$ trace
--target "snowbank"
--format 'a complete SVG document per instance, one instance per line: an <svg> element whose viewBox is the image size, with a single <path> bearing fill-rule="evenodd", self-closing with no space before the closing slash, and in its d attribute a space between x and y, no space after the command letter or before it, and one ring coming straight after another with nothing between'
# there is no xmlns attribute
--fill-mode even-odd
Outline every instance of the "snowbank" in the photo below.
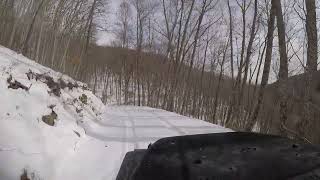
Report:
<svg viewBox="0 0 320 180"><path fill-rule="evenodd" d="M89 121L98 118L104 108L102 102L89 91L84 89L84 83L76 82L69 77L42 66L6 48L0 47L0 147L0 179L19 179L25 168L29 174L33 173L36 179L55 179L55 176L59 174L60 168L65 162L64 159L71 156L76 152L77 145L82 141L86 141L84 130L76 124L82 121ZM43 80L33 78L29 80L26 73L29 72L45 75L48 77L52 77L55 82L62 80L66 83L78 84L78 88L69 89L68 87L61 89L61 93L60 97L50 93L51 90ZM57 114L54 126L51 126L42 121L42 116L49 115L53 112ZM10 76L12 78L11 82L18 82L31 89L26 90L21 88L15 89L8 88ZM80 100L82 96L87 98L87 102L83 103Z"/></svg>

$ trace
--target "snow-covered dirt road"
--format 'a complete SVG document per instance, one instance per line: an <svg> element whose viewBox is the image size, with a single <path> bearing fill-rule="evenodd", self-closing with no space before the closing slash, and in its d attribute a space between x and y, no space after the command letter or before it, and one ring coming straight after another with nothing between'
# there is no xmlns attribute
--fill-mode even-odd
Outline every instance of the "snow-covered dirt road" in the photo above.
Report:
<svg viewBox="0 0 320 180"><path fill-rule="evenodd" d="M158 109L155 109L147 107L121 106L108 106L105 113L103 115L103 120L92 121L83 123L82 126L85 130L87 135L104 141L121 142L132 144L134 148L146 148L148 144L153 142L161 138L165 137L186 135L203 133L224 132L229 130L220 127L200 120L192 119L173 113Z"/></svg>
<svg viewBox="0 0 320 180"><path fill-rule="evenodd" d="M106 162L106 166L104 166L104 170L101 172L106 174L99 176L108 179L115 179L123 158L126 153L135 149L143 148L147 148L148 145L164 137L185 135L209 133L229 132L231 130L199 120L193 119L169 112L163 110L146 107L122 106L107 106L102 120L88 121L81 124L85 131L87 136L91 137L93 141L87 141L87 143L92 143L92 145L86 145L82 147L90 147L99 146L100 143L104 143L105 147L103 151L97 151L88 158L87 156L85 168L79 166L74 172L82 172L84 176L79 176L79 179L86 179L85 174L93 174L91 171L96 171L94 174L99 174L94 168L96 168L96 164L100 164L102 162ZM78 156L81 160L82 156L81 153L85 154L85 149L79 149ZM63 177L67 177L65 173ZM81 171L80 168L84 168Z"/></svg>

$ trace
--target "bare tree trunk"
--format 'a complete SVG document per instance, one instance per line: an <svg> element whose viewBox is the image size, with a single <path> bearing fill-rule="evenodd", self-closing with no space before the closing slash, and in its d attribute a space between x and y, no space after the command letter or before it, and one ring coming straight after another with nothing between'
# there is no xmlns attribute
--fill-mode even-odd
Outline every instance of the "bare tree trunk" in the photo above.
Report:
<svg viewBox="0 0 320 180"><path fill-rule="evenodd" d="M41 48L40 44L41 45L43 30L43 24L41 24L40 27L40 31L37 44L36 57L36 61L39 62L40 58L39 60L40 56L40 46Z"/></svg>
<svg viewBox="0 0 320 180"><path fill-rule="evenodd" d="M233 54L234 56L233 51L233 28L232 11L230 5L230 0L227 1L229 16L229 29L230 33L229 31L230 45L230 57L231 73L231 77L233 81L234 79L234 61Z"/></svg>
<svg viewBox="0 0 320 180"><path fill-rule="evenodd" d="M18 20L16 20L18 19L14 20L13 28L11 32L10 41L9 39L8 47L13 48L13 44L15 36L16 36L16 32L18 25Z"/></svg>
<svg viewBox="0 0 320 180"><path fill-rule="evenodd" d="M67 56L70 45L71 38L68 38L66 47L65 48L64 52L60 66L60 70L61 68L63 73L64 72L65 74L66 70L66 66Z"/></svg>
<svg viewBox="0 0 320 180"><path fill-rule="evenodd" d="M51 68L54 68L54 63L57 51L58 41L58 33L57 32L53 32L54 36L53 49L51 59Z"/></svg>
<svg viewBox="0 0 320 180"><path fill-rule="evenodd" d="M242 76L243 67L244 63L244 57L246 42L246 1L244 0L243 2L243 6L241 7L242 11L242 27L243 25L242 34L242 40L241 51L240 64L237 77L236 86L237 88L240 88ZM241 89L237 89L239 90Z"/></svg>
<svg viewBox="0 0 320 180"><path fill-rule="evenodd" d="M44 4L45 0L42 0L39 5L34 15L31 23L27 32L27 34L26 38L21 47L22 54L27 55L28 51L28 46L33 30L33 26L34 28L35 21L39 13L42 8L42 7Z"/></svg>
<svg viewBox="0 0 320 180"><path fill-rule="evenodd" d="M230 102L228 111L227 115L226 124L227 127L231 127L232 125L233 118L232 115L235 114L239 114L240 105L241 93L240 94L241 86L242 74L244 62L244 57L246 42L246 13L247 9L246 4L246 0L242 0L242 5L238 4L240 6L242 15L242 41L240 58L240 62L237 75L236 80L234 83L234 86L232 92L232 97Z"/></svg>
<svg viewBox="0 0 320 180"><path fill-rule="evenodd" d="M85 46L85 53L87 53L90 41L92 31L93 25L93 21L95 12L94 12L96 8L97 4L97 0L94 0L92 5L91 8L89 16L89 24L87 34Z"/></svg>
<svg viewBox="0 0 320 180"><path fill-rule="evenodd" d="M280 58L279 82L280 103L280 128L279 126L280 133L285 133L284 128L286 125L288 116L287 113L287 108L288 94L287 90L288 72L288 59L286 47L286 41L285 36L286 38L285 25L283 19L282 9L280 0L272 0L275 5L277 19L278 37L279 46Z"/></svg>
<svg viewBox="0 0 320 180"><path fill-rule="evenodd" d="M191 56L190 64L188 69L188 73L186 78L185 81L186 86L188 86L188 82L191 82L190 77L192 69L193 69L195 57L197 49L198 43L200 37L199 36L204 15L205 15L207 6L207 0L204 0L202 5L201 12L199 16L198 21L196 33L194 39L194 44ZM182 109L184 109L185 106L188 101L189 103L190 95L190 88L187 87L186 89L185 98L183 98ZM194 106L191 113L192 114L194 114ZM181 111L183 114L183 110ZM195 104L194 102L193 104Z"/></svg>
<svg viewBox="0 0 320 180"><path fill-rule="evenodd" d="M317 24L316 9L315 0L305 0L307 13L306 20L306 24L308 43L308 47L307 52L308 50L307 67L307 72L313 72L317 71L317 65L318 53L317 55L318 46L317 41L318 43L317 30Z"/></svg>
<svg viewBox="0 0 320 180"><path fill-rule="evenodd" d="M206 62L207 60L207 56L209 44L212 39L213 38L208 38L206 41L204 56L204 59L202 65L201 71L200 84L200 88L199 88L202 96L203 98L204 94L204 90L203 83ZM199 107L203 106L203 100L204 101L202 97L201 103L199 106ZM203 109L203 107L200 110L202 111L198 114L200 114L200 117L203 112L204 107Z"/></svg>
<svg viewBox="0 0 320 180"><path fill-rule="evenodd" d="M217 123L216 116L217 112L217 108L219 99L219 95L220 91L221 83L223 75L223 70L225 62L227 49L229 42L227 42L227 43L224 50L223 55L222 62L220 64L220 71L219 75L218 84L216 91L214 102L214 108L213 108L214 110L213 117L212 119L215 124Z"/></svg>
<svg viewBox="0 0 320 180"><path fill-rule="evenodd" d="M255 124L256 124L259 113L263 102L265 89L267 85L269 78L270 68L272 55L273 45L273 35L275 27L274 28L275 21L275 17L276 11L273 2L271 7L269 19L268 24L267 43L265 60L261 83L257 99L257 103L251 116L246 126L245 130L247 131L251 131Z"/></svg>
<svg viewBox="0 0 320 180"><path fill-rule="evenodd" d="M244 74L245 72L243 79L242 86L240 92L240 97L242 97L245 85L247 82L248 73L250 62L250 60L252 52L252 48L256 33L256 25L258 9L258 0L255 0L254 3L254 15L252 24L251 28L250 37L247 49L245 61L244 60L245 65L245 69ZM241 99L240 100L241 102Z"/></svg>
<svg viewBox="0 0 320 180"><path fill-rule="evenodd" d="M302 136L306 136L306 133L310 124L314 119L312 119L312 111L311 107L312 101L312 92L313 78L313 74L317 71L318 47L317 26L316 13L316 9L315 0L305 0L307 14L306 15L306 26L308 43L307 50L307 61L305 77L306 78L305 82L304 109L304 113L303 121L299 122L298 130L299 132Z"/></svg>
<svg viewBox="0 0 320 180"><path fill-rule="evenodd" d="M81 50L80 61L78 69L76 72L76 77L78 77L80 69L85 70L81 67L83 66L84 57L86 60L88 53L87 55L90 43L91 33L92 35L93 22L95 11L97 4L97 0L93 0L92 6L91 6L89 14L85 27L87 32L86 33L86 37L84 47L85 48Z"/></svg>
<svg viewBox="0 0 320 180"><path fill-rule="evenodd" d="M191 3L190 8L187 14L187 17L184 24L183 23L181 18L180 20L179 25L178 40L176 53L175 57L175 61L173 63L173 78L171 87L169 93L169 100L167 109L172 112L174 111L175 101L175 95L177 90L178 82L178 76L181 63L182 62L184 61L185 57L185 51L184 53L185 48L185 44L187 40L187 37L188 27L190 23L192 13L194 8L195 2L195 0L191 0ZM182 1L181 10L181 16L182 18L185 12L184 10L186 3L185 1Z"/></svg>

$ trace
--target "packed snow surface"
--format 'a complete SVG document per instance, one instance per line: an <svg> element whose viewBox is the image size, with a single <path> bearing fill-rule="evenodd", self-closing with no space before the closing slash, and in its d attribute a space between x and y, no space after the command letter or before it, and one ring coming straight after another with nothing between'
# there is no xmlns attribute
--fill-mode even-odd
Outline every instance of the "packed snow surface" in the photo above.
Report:
<svg viewBox="0 0 320 180"><path fill-rule="evenodd" d="M106 106L86 88L84 84L73 80L67 76L40 65L10 50L0 46L0 180L18 180L25 170L31 179L52 180L60 180L64 179L71 180L114 180L117 174L125 154L137 148L146 148L151 143L163 137L196 134L226 132L231 130L199 120L189 118L162 110L145 107L121 106L110 105ZM53 78L54 82L63 82L78 85L72 88L65 87L61 88L60 96L55 95L45 80L27 76L28 72ZM43 121L43 117L53 114L57 116L53 126ZM11 88L7 86L16 81L28 89Z"/></svg>

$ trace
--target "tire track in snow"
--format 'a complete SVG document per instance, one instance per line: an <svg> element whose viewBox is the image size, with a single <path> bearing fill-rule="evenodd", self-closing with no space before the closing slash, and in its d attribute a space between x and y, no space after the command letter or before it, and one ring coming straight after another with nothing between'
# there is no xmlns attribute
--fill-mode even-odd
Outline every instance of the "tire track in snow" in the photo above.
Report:
<svg viewBox="0 0 320 180"><path fill-rule="evenodd" d="M167 128L172 130L179 134L180 135L186 135L186 134L185 132L181 130L177 127L172 124L167 120L154 111L150 113L152 113L152 114L165 124Z"/></svg>
<svg viewBox="0 0 320 180"><path fill-rule="evenodd" d="M127 130L132 132L132 137L129 137L133 139L133 143L134 149L137 149L138 147L137 136L136 132L135 125L133 118L135 116L132 116L128 110L124 110L127 115L129 120L128 123L130 123L129 128L127 125L126 128ZM129 135L125 136L128 137L128 136Z"/></svg>
<svg viewBox="0 0 320 180"><path fill-rule="evenodd" d="M132 149L131 146L136 149L144 143L154 142L162 138L172 136L179 136L203 133L213 133L217 131L217 125L205 124L199 120L195 120L175 114L171 114L165 111L156 109L150 109L142 107L137 107L117 106L115 107L109 107L108 111L103 114L102 120L97 120L81 123L81 127L85 129L87 135L105 142L121 142L127 144L122 148L128 149ZM182 120L192 124L191 126L181 124L180 126L174 123ZM232 130L225 129L225 131L218 131L221 132L228 132Z"/></svg>

